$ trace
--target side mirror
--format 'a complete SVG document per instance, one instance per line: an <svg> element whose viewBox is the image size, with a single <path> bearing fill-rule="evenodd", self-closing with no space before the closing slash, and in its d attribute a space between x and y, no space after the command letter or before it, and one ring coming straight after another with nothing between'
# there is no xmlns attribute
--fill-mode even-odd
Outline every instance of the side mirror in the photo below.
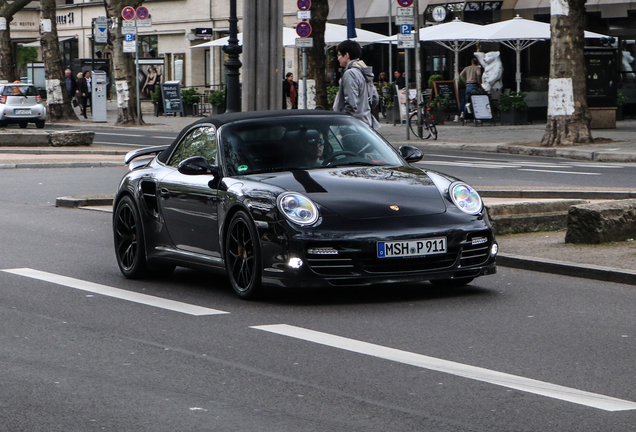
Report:
<svg viewBox="0 0 636 432"><path fill-rule="evenodd" d="M188 175L194 175L211 174L215 176L219 175L219 168L210 164L204 157L200 156L195 156L184 160L178 165L178 171L183 174Z"/></svg>
<svg viewBox="0 0 636 432"><path fill-rule="evenodd" d="M423 156L422 152L418 148L408 145L404 145L399 148L399 153L402 158L407 162L412 163L422 160Z"/></svg>

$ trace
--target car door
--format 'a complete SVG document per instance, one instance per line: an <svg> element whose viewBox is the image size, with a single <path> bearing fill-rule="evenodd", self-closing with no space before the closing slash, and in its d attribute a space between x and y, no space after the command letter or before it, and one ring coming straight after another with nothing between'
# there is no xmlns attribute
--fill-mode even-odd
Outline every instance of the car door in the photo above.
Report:
<svg viewBox="0 0 636 432"><path fill-rule="evenodd" d="M217 164L217 150L216 127L209 125L197 125L184 136L168 160L167 165L171 172L160 180L158 186L161 210L168 232L173 243L179 250L212 256L220 259L217 201L217 191L209 186L210 181L214 179L213 174L188 175L180 173L177 168L182 161L193 156L204 156L212 166Z"/></svg>

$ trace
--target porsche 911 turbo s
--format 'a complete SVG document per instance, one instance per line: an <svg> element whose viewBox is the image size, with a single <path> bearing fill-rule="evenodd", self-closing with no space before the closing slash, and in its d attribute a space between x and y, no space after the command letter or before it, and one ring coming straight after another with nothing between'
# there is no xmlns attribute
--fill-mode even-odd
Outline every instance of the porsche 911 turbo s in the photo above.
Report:
<svg viewBox="0 0 636 432"><path fill-rule="evenodd" d="M239 112L202 119L185 128L171 145L133 150L125 157L130 171L123 177L114 201L113 226L116 257L121 272L128 278L170 274L176 266L223 270L235 291L242 299L256 296L263 286L305 287L361 286L374 284L425 281L442 286L462 286L477 277L496 273L497 244L480 196L470 185L450 176L412 166L424 157L418 148L403 145L398 151L367 125L350 116L324 111L298 111Z"/></svg>

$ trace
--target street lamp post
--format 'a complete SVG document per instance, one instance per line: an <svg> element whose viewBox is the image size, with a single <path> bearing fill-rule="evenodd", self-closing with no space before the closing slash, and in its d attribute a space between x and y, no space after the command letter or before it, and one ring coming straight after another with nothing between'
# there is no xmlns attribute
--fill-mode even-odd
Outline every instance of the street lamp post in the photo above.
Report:
<svg viewBox="0 0 636 432"><path fill-rule="evenodd" d="M229 34L228 45L223 46L223 51L228 55L228 59L224 64L228 71L227 76L226 101L226 112L241 112L241 104L239 78L239 70L242 65L238 55L242 53L242 48L238 43L237 32L238 34L238 24L236 0L230 0Z"/></svg>

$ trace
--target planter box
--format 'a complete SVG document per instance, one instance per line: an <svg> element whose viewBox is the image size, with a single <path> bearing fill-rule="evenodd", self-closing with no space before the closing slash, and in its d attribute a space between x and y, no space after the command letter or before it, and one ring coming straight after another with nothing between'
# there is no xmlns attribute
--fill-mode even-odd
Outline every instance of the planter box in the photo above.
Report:
<svg viewBox="0 0 636 432"><path fill-rule="evenodd" d="M184 112L184 116L193 116L194 112L194 110L193 105L185 104L184 102L183 106Z"/></svg>
<svg viewBox="0 0 636 432"><path fill-rule="evenodd" d="M591 116L590 129L616 129L616 107L588 107Z"/></svg>
<svg viewBox="0 0 636 432"><path fill-rule="evenodd" d="M520 110L513 109L509 111L501 111L501 121L502 125L520 125L528 123L528 114L527 110L520 111Z"/></svg>
<svg viewBox="0 0 636 432"><path fill-rule="evenodd" d="M212 108L212 115L219 115L225 113L225 106L217 106L213 105Z"/></svg>

